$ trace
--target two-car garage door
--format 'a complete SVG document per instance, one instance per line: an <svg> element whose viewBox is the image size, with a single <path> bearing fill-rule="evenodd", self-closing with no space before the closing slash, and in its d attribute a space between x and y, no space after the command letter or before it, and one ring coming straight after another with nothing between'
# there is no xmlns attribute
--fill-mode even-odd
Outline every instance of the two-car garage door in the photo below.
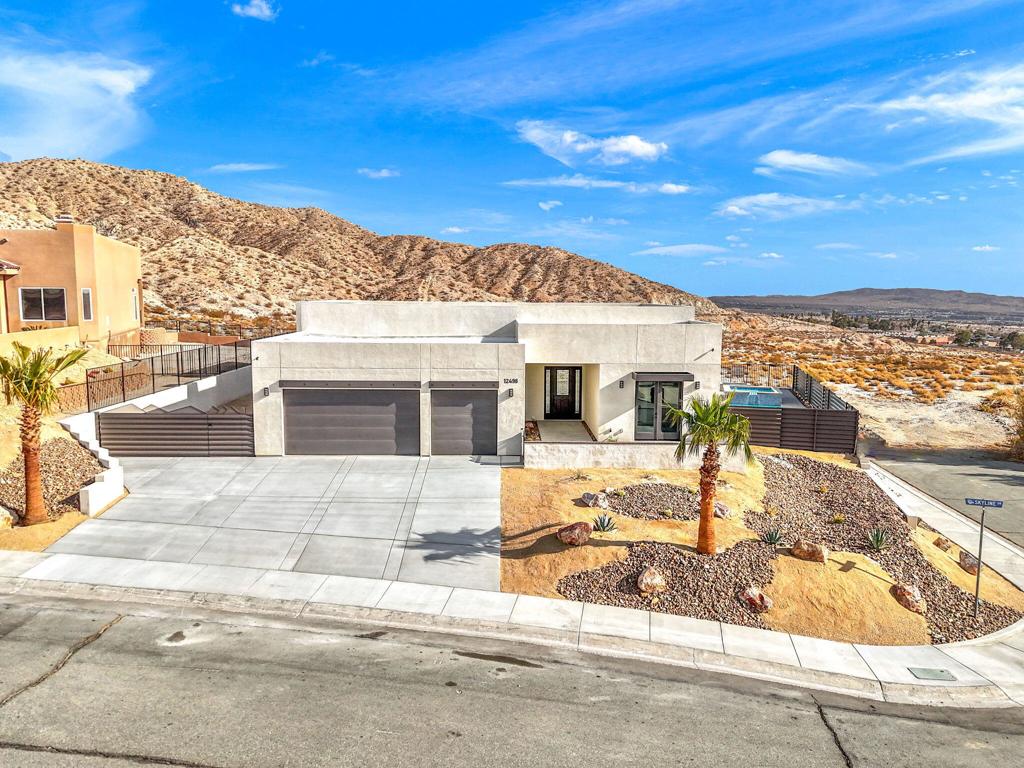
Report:
<svg viewBox="0 0 1024 768"><path fill-rule="evenodd" d="M418 455L420 451L420 422L419 391L412 389L287 389L283 389L285 450L286 454L327 455ZM497 431L497 392L493 390L474 390L444 389L431 391L431 453L435 455L492 455L496 453Z"/></svg>

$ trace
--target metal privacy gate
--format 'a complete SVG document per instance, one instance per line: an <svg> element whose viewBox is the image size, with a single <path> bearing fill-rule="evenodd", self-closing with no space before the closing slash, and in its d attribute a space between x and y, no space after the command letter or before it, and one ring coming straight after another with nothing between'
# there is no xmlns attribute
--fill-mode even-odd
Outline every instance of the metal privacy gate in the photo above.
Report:
<svg viewBox="0 0 1024 768"><path fill-rule="evenodd" d="M176 412L126 413L97 413L97 427L100 444L113 455L121 457L170 456L198 457L211 456L254 456L253 418L251 414L231 413L199 413L192 411Z"/></svg>

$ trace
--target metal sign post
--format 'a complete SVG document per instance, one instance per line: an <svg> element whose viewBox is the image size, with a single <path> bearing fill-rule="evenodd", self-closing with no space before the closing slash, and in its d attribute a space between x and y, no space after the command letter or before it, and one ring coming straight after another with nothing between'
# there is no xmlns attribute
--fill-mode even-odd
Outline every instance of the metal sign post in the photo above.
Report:
<svg viewBox="0 0 1024 768"><path fill-rule="evenodd" d="M982 507L980 526L979 542L977 559L978 563L978 567L976 577L976 583L973 616L977 619L980 600L980 584L983 565L982 560L982 556L985 528L985 516L988 508L1003 508L1003 501L995 500L972 498L965 498L965 505Z"/></svg>

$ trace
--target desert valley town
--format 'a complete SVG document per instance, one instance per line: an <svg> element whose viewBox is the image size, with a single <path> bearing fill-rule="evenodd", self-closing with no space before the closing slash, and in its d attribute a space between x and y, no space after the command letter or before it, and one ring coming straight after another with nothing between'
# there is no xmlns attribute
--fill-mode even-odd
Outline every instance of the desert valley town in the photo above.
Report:
<svg viewBox="0 0 1024 768"><path fill-rule="evenodd" d="M0 766L22 768L657 765L1010 768L1024 762L1024 16L1014 0L715 3L674 0L534 0L491 7L442 2L368 6L276 0L171 4L145 0L7 0L0 10Z"/></svg>

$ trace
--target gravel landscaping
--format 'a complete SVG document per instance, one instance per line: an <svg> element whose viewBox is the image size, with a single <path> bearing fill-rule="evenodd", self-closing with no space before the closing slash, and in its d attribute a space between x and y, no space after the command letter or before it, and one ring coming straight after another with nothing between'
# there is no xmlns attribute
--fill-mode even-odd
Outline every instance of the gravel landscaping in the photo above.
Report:
<svg viewBox="0 0 1024 768"><path fill-rule="evenodd" d="M41 469L44 498L50 519L55 520L65 513L79 511L78 493L82 486L92 481L96 474L102 471L102 467L91 453L71 440L57 438L43 443L41 454ZM24 480L23 461L20 454L0 472L0 506L20 515L24 507Z"/></svg>
<svg viewBox="0 0 1024 768"><path fill-rule="evenodd" d="M973 616L973 595L955 585L928 562L912 541L909 528L899 509L877 485L861 472L795 455L763 457L765 472L765 512L747 511L744 518L747 527L761 534L770 529L779 529L787 545L800 538L823 544L833 551L856 552L872 558L900 583L918 587L927 604L926 620L934 643L947 643L970 639L1002 629L1020 619L1024 614L1010 608L982 601L977 620ZM890 545L880 552L868 545L867 533L876 527L885 531Z"/></svg>
<svg viewBox="0 0 1024 768"><path fill-rule="evenodd" d="M629 485L607 494L608 507L611 512L639 519L660 519L669 517L681 520L695 520L699 518L700 494L691 489L667 483L652 482Z"/></svg>
<svg viewBox="0 0 1024 768"><path fill-rule="evenodd" d="M775 548L760 542L744 541L713 557L703 557L676 545L647 542L634 543L625 559L594 570L569 575L558 581L558 593L569 599L663 612L760 628L767 628L759 616L746 608L737 598L737 594L748 586L766 587L774 576L771 565ZM652 596L642 596L637 586L637 577L647 566L656 566L665 576L669 587L665 592Z"/></svg>

